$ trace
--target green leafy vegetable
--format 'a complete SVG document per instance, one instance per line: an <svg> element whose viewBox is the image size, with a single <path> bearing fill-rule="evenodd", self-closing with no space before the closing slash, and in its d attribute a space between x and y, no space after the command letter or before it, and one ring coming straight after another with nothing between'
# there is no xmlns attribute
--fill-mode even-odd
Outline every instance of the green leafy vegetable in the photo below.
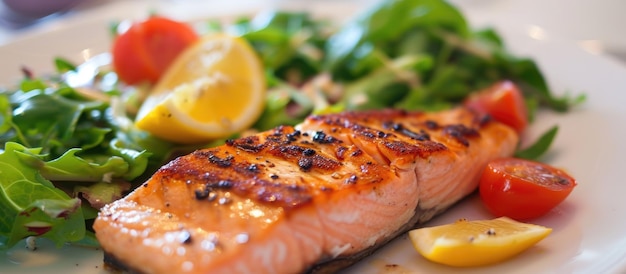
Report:
<svg viewBox="0 0 626 274"><path fill-rule="evenodd" d="M518 150L515 154L516 157L521 158L532 160L538 159L547 152L558 132L558 126L554 126L543 134L535 143L528 147L522 150Z"/></svg>
<svg viewBox="0 0 626 274"><path fill-rule="evenodd" d="M0 194L0 212L3 217L0 221L0 233L4 242L0 243L0 247L10 247L22 239L29 236L41 236L51 239L59 246L67 242L72 242L82 239L85 232L85 223L82 213L79 199L70 197L64 192L40 175L38 161L42 157L40 153L41 149L30 149L16 143L10 142L5 145L4 151L0 155Z"/></svg>
<svg viewBox="0 0 626 274"><path fill-rule="evenodd" d="M65 72L72 71L76 71L77 67L72 63L62 58L55 58L55 63L57 70L58 71L63 73Z"/></svg>
<svg viewBox="0 0 626 274"><path fill-rule="evenodd" d="M0 93L0 140L5 147L0 154L0 248L9 248L24 237L37 236L50 239L58 245L68 242L95 243L94 239L88 240L90 227L85 226L87 220L95 218L98 208L121 197L178 152L185 153L197 147L181 147L155 138L135 129L125 111L119 111L110 103L119 101L120 92L110 91L96 91L95 98L93 91L89 92L68 86L63 80L63 72L80 69L61 59L55 59L60 74L49 78L34 78L29 74L20 84L19 89Z"/></svg>
<svg viewBox="0 0 626 274"><path fill-rule="evenodd" d="M463 15L449 2L438 0L393 0L380 2L378 6L361 14L333 32L323 31L304 13L272 13L262 15L256 18L243 20L237 25L238 33L249 40L264 60L268 74L268 81L272 88L265 112L254 127L264 130L280 124L295 124L308 114L348 110L377 109L391 107L413 110L433 111L449 108L464 100L470 93L481 90L497 81L510 80L517 84L523 92L528 107L529 121L533 120L536 110L545 106L560 113L585 100L584 94L573 98L568 96L560 97L553 95L539 68L532 59L513 55L507 49L504 42L497 32L490 28L475 30L470 29ZM519 157L536 159L548 150L557 131L555 127L546 133L531 147L517 153ZM313 59L299 54L302 45L308 45L323 54ZM315 85L320 75L326 75L332 80L322 85ZM299 76L296 81L292 80L294 75ZM302 98L304 93L309 99Z"/></svg>
<svg viewBox="0 0 626 274"><path fill-rule="evenodd" d="M326 38L325 34L326 26L323 22L313 20L309 13L295 12L286 12L274 11L260 14L253 18L244 18L230 27L231 31L242 36L251 43L261 58L267 70L279 77L293 84L297 84L319 73L321 69L321 59L323 55L323 48Z"/></svg>
<svg viewBox="0 0 626 274"><path fill-rule="evenodd" d="M267 73L267 80L271 88L265 112L258 122L256 128L261 130L282 124L294 124L308 114L329 111L373 109L392 107L410 110L439 110L448 108L460 102L470 94L501 80L512 80L523 90L531 119L539 107L547 107L557 111L565 111L584 100L584 96L573 97L556 97L550 90L538 66L529 58L515 56L509 52L500 36L492 29L472 30L459 10L448 2L439 0L393 0L382 1L371 9L357 16L336 30L331 30L327 21L313 19L306 13L271 12L261 14L253 18L243 18L232 26L213 28L220 30L228 30L244 37L252 44L264 62ZM316 84L321 76L331 79L325 83ZM302 93L310 99L302 101Z"/></svg>
<svg viewBox="0 0 626 274"><path fill-rule="evenodd" d="M88 186L79 185L73 190L78 193L81 193L83 197L93 205L97 205L97 209L103 206L108 202L117 200L123 197L123 196L131 187L129 183L114 183L106 182L102 181Z"/></svg>
<svg viewBox="0 0 626 274"><path fill-rule="evenodd" d="M508 79L517 83L523 90L528 100L532 100L558 111L565 111L572 105L580 101L580 98L558 98L552 95L539 69L531 59L515 57L508 52L498 34L492 29L473 31L469 29L465 20L455 7L445 1L433 0L414 0L382 1L379 6L355 19L330 37L326 46L326 64L336 81L349 82L372 78L381 74L381 70L386 70L388 74L396 74L395 81L376 87L369 87L367 100L358 99L363 104L355 108L380 108L380 94L395 93L395 97L386 99L384 105L408 109L432 110L447 107L452 103L461 101L470 93L481 89L499 80ZM423 60L432 60L433 65L400 67L392 65L402 59L418 55ZM407 81L403 75L412 75L412 81ZM400 96L397 89L409 91ZM347 92L348 101L354 100Z"/></svg>
<svg viewBox="0 0 626 274"><path fill-rule="evenodd" d="M409 49L415 52L427 52L429 47L440 46L435 40L430 39L431 34L428 30L447 30L464 37L469 34L467 23L458 10L446 2L438 0L424 0L410 1L404 0L402 1L383 1L376 7L362 14L344 26L336 33L331 36L326 47L327 56L326 63L333 75L340 79L354 79L365 75L374 70L376 66L380 66L381 62L371 62L368 58L373 52L381 52L393 59L407 53L403 50ZM418 46L412 49L409 45Z"/></svg>

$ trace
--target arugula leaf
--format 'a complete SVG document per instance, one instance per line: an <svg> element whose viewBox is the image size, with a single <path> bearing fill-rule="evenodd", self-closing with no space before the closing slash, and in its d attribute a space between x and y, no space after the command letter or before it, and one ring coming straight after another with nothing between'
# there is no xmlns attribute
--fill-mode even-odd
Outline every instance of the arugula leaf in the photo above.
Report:
<svg viewBox="0 0 626 274"><path fill-rule="evenodd" d="M46 162L39 158L30 158L31 166L41 166L40 173L46 178L53 181L97 182L106 181L110 181L114 177L122 177L126 175L129 169L129 164L123 158L115 156L111 156L107 161L101 164L87 161L75 155L82 150L77 148L69 150L59 158Z"/></svg>
<svg viewBox="0 0 626 274"><path fill-rule="evenodd" d="M518 149L515 153L515 157L527 159L532 160L536 160L538 159L547 152L558 132L558 126L554 126L540 136L540 138L533 144L526 148L522 150Z"/></svg>
<svg viewBox="0 0 626 274"><path fill-rule="evenodd" d="M266 106L260 118L253 127L259 130L267 130L279 125L294 125L298 123L314 110L314 105L312 100L293 87L285 83L281 83L269 91L266 100ZM288 109L292 102L295 102L296 107Z"/></svg>
<svg viewBox="0 0 626 274"><path fill-rule="evenodd" d="M338 79L347 80L363 76L375 68L357 70L353 69L362 66L361 62L367 62L367 57L375 48L387 53L385 49L394 48L399 39L406 39L408 32L417 29L439 28L449 30L463 36L469 35L469 31L466 21L457 9L445 1L435 0L393 0L391 1L383 1L378 5L362 14L344 26L336 33L330 37L326 47L326 64L329 71Z"/></svg>
<svg viewBox="0 0 626 274"><path fill-rule="evenodd" d="M267 69L277 76L293 84L301 83L320 72L324 46L326 41L325 30L327 25L322 21L312 19L310 14L303 12L292 12L272 11L262 13L251 19L244 18L230 27L230 31L245 38L255 49Z"/></svg>
<svg viewBox="0 0 626 274"><path fill-rule="evenodd" d="M131 180L143 174L147 167L149 163L149 157L153 154L146 150L138 151L134 149L128 148L126 146L121 140L117 139L113 139L109 144L109 151L110 155L120 157L128 163L133 163L129 168L125 174L120 174L119 178L120 177ZM163 160L161 158L161 163Z"/></svg>
<svg viewBox="0 0 626 274"><path fill-rule="evenodd" d="M375 73L408 56L415 55L428 56L434 63L427 69L422 68L404 69L404 73L412 73L417 80L412 83L399 80L388 85L368 86L362 94L380 94L395 93L399 89L409 90L404 97L380 102L370 95L367 101L377 102L377 104L361 105L358 109L365 107L378 108L392 106L407 109L437 110L448 107L463 100L469 93L481 90L497 81L510 80L516 83L523 91L528 105L545 106L557 111L566 111L572 106L584 101L584 96L578 96L574 98L553 96L538 66L529 58L514 56L508 52L500 36L491 28L474 31L469 28L466 21L456 8L445 1L437 0L395 0L381 2L379 6L357 17L331 36L326 44L325 69L329 70L335 80L348 85L357 82L373 81L368 79L374 77ZM534 116L534 108L530 108L529 116ZM352 93L345 93L350 97L356 96ZM355 105L348 104L348 108Z"/></svg>
<svg viewBox="0 0 626 274"><path fill-rule="evenodd" d="M62 73L69 71L75 71L77 68L77 66L70 62L66 59L62 58L55 58L54 61L56 66L57 72Z"/></svg>
<svg viewBox="0 0 626 274"><path fill-rule="evenodd" d="M9 98L5 93L0 93L0 114L1 112L0 119L0 135L7 133L10 129L14 127L14 125L12 122L12 110Z"/></svg>
<svg viewBox="0 0 626 274"><path fill-rule="evenodd" d="M0 136L2 142L15 141L33 147L43 147L45 152L49 152L56 156L65 152L70 148L83 145L92 146L94 142L98 142L104 139L107 129L96 127L99 117L87 116L99 111L104 111L106 104L102 102L77 100L72 98L79 96L72 89L63 87L58 89L38 89L22 92L17 92L11 96L12 103L15 107L12 112L11 120L15 130L22 134Z"/></svg>
<svg viewBox="0 0 626 274"><path fill-rule="evenodd" d="M34 90L42 90L46 88L47 88L47 86L43 79L35 78L25 78L20 84L20 90L26 92Z"/></svg>

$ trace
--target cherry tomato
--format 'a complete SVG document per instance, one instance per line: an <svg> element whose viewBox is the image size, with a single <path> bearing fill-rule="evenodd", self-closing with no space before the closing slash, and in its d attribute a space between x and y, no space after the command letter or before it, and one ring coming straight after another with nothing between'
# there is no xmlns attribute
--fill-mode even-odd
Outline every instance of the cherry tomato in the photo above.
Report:
<svg viewBox="0 0 626 274"><path fill-rule="evenodd" d="M138 84L143 83L154 84L178 55L187 47L198 39L198 34L188 25L184 23L157 16L153 16L144 21L133 23L129 29L115 38L112 47L112 64L114 69L122 81L128 84Z"/></svg>
<svg viewBox="0 0 626 274"><path fill-rule="evenodd" d="M571 192L578 183L572 177L562 170L542 163L516 158L504 158L489 162L481 177L479 188L480 195L487 209L498 217L505 216L518 220L526 220L536 218L545 214L562 202Z"/></svg>
<svg viewBox="0 0 626 274"><path fill-rule="evenodd" d="M470 95L464 103L466 106L480 113L488 114L497 121L508 125L520 133L525 129L528 123L527 111L523 96L519 88L512 81L502 81L492 85L486 89Z"/></svg>

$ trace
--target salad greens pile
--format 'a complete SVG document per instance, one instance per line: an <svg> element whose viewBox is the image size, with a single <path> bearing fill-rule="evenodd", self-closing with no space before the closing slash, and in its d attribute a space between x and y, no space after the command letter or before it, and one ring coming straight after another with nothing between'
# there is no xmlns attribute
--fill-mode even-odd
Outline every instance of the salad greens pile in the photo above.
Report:
<svg viewBox="0 0 626 274"><path fill-rule="evenodd" d="M28 73L17 90L1 92L0 97L0 140L4 145L4 150L0 152L0 247L9 247L27 236L40 236L48 238L60 245L66 242L74 242L85 238L87 220L95 219L99 207L120 197L131 188L133 180L141 178L147 171L154 170L166 160L170 152L167 148L173 148L177 145L157 140L142 132L124 126L124 117L116 117L113 106L109 100L103 101L87 96L84 90L68 86L61 77L48 79L31 77ZM104 98L115 98L116 91L111 91ZM94 239L84 239L88 242Z"/></svg>
<svg viewBox="0 0 626 274"><path fill-rule="evenodd" d="M471 30L459 10L445 1L437 0L423 0L415 1L401 0L397 1L385 1L350 21L336 30L305 13L272 12L253 18L244 18L229 29L249 40L262 57L270 76L274 78L271 92L276 92L276 102L270 102L268 113L258 123L259 128L269 128L277 124L298 122L312 111L324 111L324 103L334 106L333 110L362 109L392 107L414 110L440 110L461 102L468 95L503 79L512 80L522 89L531 114L539 107L547 107L557 111L565 111L585 98L555 97L550 90L539 68L532 59L518 57L508 52L502 40L494 29ZM297 91L311 83L325 97L307 101L288 89ZM291 99L306 109L299 112L297 117L284 114L285 94L291 95ZM330 76L332 83L331 87L316 84L310 78L324 74Z"/></svg>
<svg viewBox="0 0 626 274"><path fill-rule="evenodd" d="M321 113L391 107L413 110L438 110L451 107L460 102L471 92L480 90L497 81L505 79L514 81L522 90L531 113L539 107L545 107L558 111L566 111L584 98L554 97L537 65L530 59L517 57L508 52L498 34L492 29L472 30L458 9L443 0L394 0L385 1L338 28L329 21L301 12L267 12L226 25L208 21L209 31L224 31L245 37L259 54L265 66L269 90L265 111L253 127L257 130L265 130L281 124L294 125L312 113ZM0 248L9 248L25 237L36 236L47 238L59 245L70 242L96 245L90 225L101 206L121 197L142 182L160 166L176 155L222 142L185 147L158 139L133 127L133 113L125 110L137 89L125 87L121 82L106 89L95 85L86 88L69 86L66 76L80 69L61 59L57 59L58 73L50 77L35 77L27 71L21 84L14 90L0 92L0 140L5 147L0 153ZM556 132L555 127L538 141L532 150L520 154L528 157L537 157L547 149ZM106 78L116 72L103 70L95 77Z"/></svg>

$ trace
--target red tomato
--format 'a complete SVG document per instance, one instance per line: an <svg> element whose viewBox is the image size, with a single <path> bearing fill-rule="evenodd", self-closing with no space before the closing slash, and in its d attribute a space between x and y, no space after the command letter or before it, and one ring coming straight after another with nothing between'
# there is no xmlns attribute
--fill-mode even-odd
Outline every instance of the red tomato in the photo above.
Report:
<svg viewBox="0 0 626 274"><path fill-rule="evenodd" d="M131 84L147 83L152 84L156 82L176 57L180 53L187 47L198 39L198 35L189 25L161 17L155 16L143 21L135 23L125 32L117 36L113 43L112 49L113 67L120 79L126 83Z"/></svg>
<svg viewBox="0 0 626 274"><path fill-rule="evenodd" d="M538 162L514 158L504 158L490 162L482 174L479 187L480 196L488 210L498 217L505 216L519 220L525 220L540 217L562 202L571 192L577 184L575 179L560 169Z"/></svg>
<svg viewBox="0 0 626 274"><path fill-rule="evenodd" d="M496 120L510 126L520 133L525 129L528 123L527 111L523 96L518 87L512 81L503 81L495 84L484 90L471 95L467 99L464 104L468 107L483 114L488 114Z"/></svg>

